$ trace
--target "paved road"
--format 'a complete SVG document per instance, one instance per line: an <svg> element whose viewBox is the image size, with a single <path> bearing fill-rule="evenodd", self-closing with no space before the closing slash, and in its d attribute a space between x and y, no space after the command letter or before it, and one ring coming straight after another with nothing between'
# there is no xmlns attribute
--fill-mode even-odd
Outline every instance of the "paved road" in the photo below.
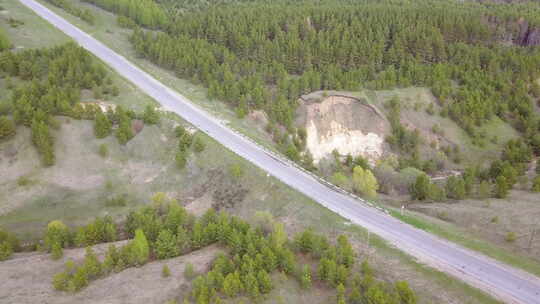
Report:
<svg viewBox="0 0 540 304"><path fill-rule="evenodd" d="M322 184L313 177L286 162L271 156L261 148L232 131L181 95L161 83L101 43L80 30L43 6L33 0L19 0L75 40L82 46L94 54L161 104L166 109L176 113L203 131L229 149L258 166L287 184L310 197L322 205L385 239L397 247L431 266L438 268L490 293L509 303L540 303L540 279L526 273L501 264L489 258L435 237L401 222L348 196L333 190Z"/></svg>

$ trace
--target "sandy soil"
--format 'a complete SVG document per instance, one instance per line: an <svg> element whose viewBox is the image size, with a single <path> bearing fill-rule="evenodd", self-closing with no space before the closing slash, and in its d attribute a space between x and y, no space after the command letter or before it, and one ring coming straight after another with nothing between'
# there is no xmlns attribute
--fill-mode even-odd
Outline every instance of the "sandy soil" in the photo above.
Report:
<svg viewBox="0 0 540 304"><path fill-rule="evenodd" d="M187 262L192 263L197 272L204 272L208 270L213 259L220 250L217 246L210 246L187 255L167 260L151 262L139 268L130 268L116 274L91 282L88 287L76 294L71 294L54 290L51 281L54 274L63 270L65 262L69 259L73 259L77 263L81 263L84 258L85 249L77 249L65 250L63 259L56 261L51 260L48 254L38 253L17 254L11 259L0 263L0 272L2 276L0 283L0 304L53 303L107 303L111 304L120 303L138 303L142 304L163 303L175 297L181 297L188 291L189 283L183 276L184 268ZM101 259L109 244L101 244L94 247L97 254ZM161 275L163 264L167 264L171 272L171 276L165 279ZM115 243L119 247L125 241Z"/></svg>
<svg viewBox="0 0 540 304"><path fill-rule="evenodd" d="M385 145L384 138L390 131L390 126L386 119L381 115L377 109L363 101L343 96L335 96L326 97L320 102L313 100L308 100L303 103L299 110L298 124L303 126L307 133L306 145L316 163L332 154L335 149L342 155L350 154L354 156L362 155L375 163L383 154Z"/></svg>

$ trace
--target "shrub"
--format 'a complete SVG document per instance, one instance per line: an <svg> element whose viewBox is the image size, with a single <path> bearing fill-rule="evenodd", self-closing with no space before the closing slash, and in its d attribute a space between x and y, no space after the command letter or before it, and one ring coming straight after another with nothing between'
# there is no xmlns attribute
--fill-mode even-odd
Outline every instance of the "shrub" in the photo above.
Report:
<svg viewBox="0 0 540 304"><path fill-rule="evenodd" d="M30 185L33 182L26 176L22 176L17 179L17 185L22 187Z"/></svg>
<svg viewBox="0 0 540 304"><path fill-rule="evenodd" d="M155 252L158 259L165 259L174 257L179 255L180 251L177 245L177 241L175 235L167 229L162 229L159 234L157 240L155 244Z"/></svg>
<svg viewBox="0 0 540 304"><path fill-rule="evenodd" d="M492 186L491 185L488 181L485 180L481 182L478 189L478 194L479 198L484 199L489 198L491 195L491 190Z"/></svg>
<svg viewBox="0 0 540 304"><path fill-rule="evenodd" d="M535 192L540 192L540 175L536 176L534 180L533 179L532 191Z"/></svg>
<svg viewBox="0 0 540 304"><path fill-rule="evenodd" d="M465 198L466 194L466 191L465 182L462 177L450 176L447 181L446 186L446 192L448 196L449 197L457 200L461 200Z"/></svg>
<svg viewBox="0 0 540 304"><path fill-rule="evenodd" d="M57 260L60 259L63 255L63 250L60 244L58 243L53 243L51 249L51 257L53 260Z"/></svg>
<svg viewBox="0 0 540 304"><path fill-rule="evenodd" d="M147 124L157 124L159 121L159 114L152 105L147 105L143 114L143 121Z"/></svg>
<svg viewBox="0 0 540 304"><path fill-rule="evenodd" d="M134 261L139 266L144 264L148 261L150 252L148 242L144 233L140 228L135 231L135 237L131 244L132 246L131 250L132 250Z"/></svg>
<svg viewBox="0 0 540 304"><path fill-rule="evenodd" d="M57 244L59 248L67 247L70 241L70 234L67 226L60 221L56 220L50 222L47 226L46 234L44 240L44 245L47 250L52 251L53 245Z"/></svg>
<svg viewBox="0 0 540 304"><path fill-rule="evenodd" d="M377 180L369 169L364 169L357 165L354 169L352 179L355 190L369 198L373 198L376 196L379 186Z"/></svg>
<svg viewBox="0 0 540 304"><path fill-rule="evenodd" d="M96 137L99 138L104 138L111 134L112 128L112 124L108 117L100 110L99 110L95 117L94 132Z"/></svg>
<svg viewBox="0 0 540 304"><path fill-rule="evenodd" d="M166 278L170 276L171 275L169 267L165 264L164 266L163 264L162 273L162 277Z"/></svg>
<svg viewBox="0 0 540 304"><path fill-rule="evenodd" d="M182 126L180 125L176 127L174 131L175 132L175 136L178 138L180 138L186 134L187 133L186 129Z"/></svg>
<svg viewBox="0 0 540 304"><path fill-rule="evenodd" d="M428 176L424 174L420 174L416 179L416 182L412 185L410 190L411 198L415 200L425 200L430 197L429 196L430 189L431 187L431 183Z"/></svg>
<svg viewBox="0 0 540 304"><path fill-rule="evenodd" d="M176 164L179 169L184 169L187 163L186 151L178 151L175 156L175 160Z"/></svg>
<svg viewBox="0 0 540 304"><path fill-rule="evenodd" d="M301 287L304 289L310 289L312 285L312 279L311 270L309 266L310 265L304 265L302 269L301 277L300 279L301 283Z"/></svg>
<svg viewBox="0 0 540 304"><path fill-rule="evenodd" d="M8 242L4 241L5 242L0 242L0 261L3 261L7 259L11 256L13 252L13 248L12 247Z"/></svg>
<svg viewBox="0 0 540 304"><path fill-rule="evenodd" d="M516 232L510 231L506 234L505 239L508 242L514 242L517 238L516 234L514 233Z"/></svg>
<svg viewBox="0 0 540 304"><path fill-rule="evenodd" d="M107 145L103 143L104 144L100 144L99 149L99 151L98 152L101 157L105 158L107 157L109 153Z"/></svg>
<svg viewBox="0 0 540 304"><path fill-rule="evenodd" d="M507 179L503 176L501 175L497 177L495 187L495 194L497 198L505 198L508 194L509 188L510 188L507 182Z"/></svg>
<svg viewBox="0 0 540 304"><path fill-rule="evenodd" d="M229 166L229 174L234 178L232 179L239 180L244 174L244 170L241 164L239 163L234 163Z"/></svg>
<svg viewBox="0 0 540 304"><path fill-rule="evenodd" d="M198 153L204 151L206 146L204 142L200 137L196 137L194 141L194 151Z"/></svg>
<svg viewBox="0 0 540 304"><path fill-rule="evenodd" d="M105 201L105 206L110 207L123 207L127 205L128 204L127 195L123 194L125 195L119 195L109 198Z"/></svg>
<svg viewBox="0 0 540 304"><path fill-rule="evenodd" d="M188 262L185 266L184 272L184 276L187 280L191 280L196 276L196 272L195 272L193 264L192 264Z"/></svg>
<svg viewBox="0 0 540 304"><path fill-rule="evenodd" d="M13 120L9 119L5 116L0 116L0 140L8 139L9 138L15 135L16 131L15 124Z"/></svg>
<svg viewBox="0 0 540 304"><path fill-rule="evenodd" d="M341 172L335 172L332 176L331 178L331 182L337 186L344 188L348 188L347 187L349 184L349 179Z"/></svg>

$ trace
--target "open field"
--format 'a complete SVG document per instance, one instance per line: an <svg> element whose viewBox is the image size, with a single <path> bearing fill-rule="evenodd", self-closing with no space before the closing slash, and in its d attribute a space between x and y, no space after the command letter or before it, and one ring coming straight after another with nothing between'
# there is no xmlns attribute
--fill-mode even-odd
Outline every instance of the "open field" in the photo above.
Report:
<svg viewBox="0 0 540 304"><path fill-rule="evenodd" d="M482 253L513 266L523 269L536 275L540 275L540 237L538 233L538 216L540 212L537 194L520 191L512 191L507 199L497 199L481 200L469 199L458 202L424 204L420 203L408 203L406 212L402 217L399 211L393 211L393 215L414 226ZM515 235L515 240L509 239L508 235Z"/></svg>

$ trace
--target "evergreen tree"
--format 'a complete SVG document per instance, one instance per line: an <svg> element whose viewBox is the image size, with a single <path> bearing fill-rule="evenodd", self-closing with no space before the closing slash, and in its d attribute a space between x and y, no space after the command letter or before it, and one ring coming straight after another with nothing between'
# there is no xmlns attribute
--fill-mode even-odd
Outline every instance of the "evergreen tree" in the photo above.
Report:
<svg viewBox="0 0 540 304"><path fill-rule="evenodd" d="M2 261L6 260L11 256L13 252L13 248L12 247L9 243L4 241L5 242L0 242L0 261Z"/></svg>
<svg viewBox="0 0 540 304"><path fill-rule="evenodd" d="M171 275L169 267L165 264L164 264L162 268L162 277L166 278L170 276Z"/></svg>
<svg viewBox="0 0 540 304"><path fill-rule="evenodd" d="M159 115L158 113L153 106L149 105L148 104L145 108L143 116L143 121L147 124L157 124L159 121Z"/></svg>
<svg viewBox="0 0 540 304"><path fill-rule="evenodd" d="M306 289L310 289L312 285L312 280L311 269L308 265L304 265L302 269L301 278L301 284L302 288Z"/></svg>
<svg viewBox="0 0 540 304"><path fill-rule="evenodd" d="M0 116L0 141L6 139L7 139L15 135L16 131L14 122L6 117L7 116Z"/></svg>
<svg viewBox="0 0 540 304"><path fill-rule="evenodd" d="M423 200L428 199L431 186L431 183L428 176L424 174L420 174L416 179L415 183L411 186L410 192L411 194L411 198L417 200Z"/></svg>
<svg viewBox="0 0 540 304"><path fill-rule="evenodd" d="M540 192L540 175L538 175L534 178L531 190L534 192Z"/></svg>
<svg viewBox="0 0 540 304"><path fill-rule="evenodd" d="M95 117L94 132L97 138L104 138L111 134L112 129L112 125L109 119L105 114L100 111L99 110Z"/></svg>
<svg viewBox="0 0 540 304"><path fill-rule="evenodd" d="M495 185L495 196L498 198L505 198L507 195L510 187L509 186L507 182L507 179L502 175L501 175L497 177Z"/></svg>
<svg viewBox="0 0 540 304"><path fill-rule="evenodd" d="M273 286L272 285L272 281L270 275L263 269L261 269L257 274L257 278L260 289L260 292L264 294L268 293L272 290Z"/></svg>
<svg viewBox="0 0 540 304"><path fill-rule="evenodd" d="M144 233L142 229L137 229L135 232L135 237L131 244L132 244L132 246L131 250L133 251L135 262L138 265L142 265L146 263L148 261L150 252L148 242Z"/></svg>
<svg viewBox="0 0 540 304"><path fill-rule="evenodd" d="M156 255L158 259L165 259L174 257L179 255L180 253L175 235L171 233L168 229L165 229L160 231L156 242L154 248Z"/></svg>
<svg viewBox="0 0 540 304"><path fill-rule="evenodd" d="M452 176L448 178L446 185L446 192L448 195L448 197L458 200L461 200L465 198L466 194L466 188L464 179L459 177Z"/></svg>

